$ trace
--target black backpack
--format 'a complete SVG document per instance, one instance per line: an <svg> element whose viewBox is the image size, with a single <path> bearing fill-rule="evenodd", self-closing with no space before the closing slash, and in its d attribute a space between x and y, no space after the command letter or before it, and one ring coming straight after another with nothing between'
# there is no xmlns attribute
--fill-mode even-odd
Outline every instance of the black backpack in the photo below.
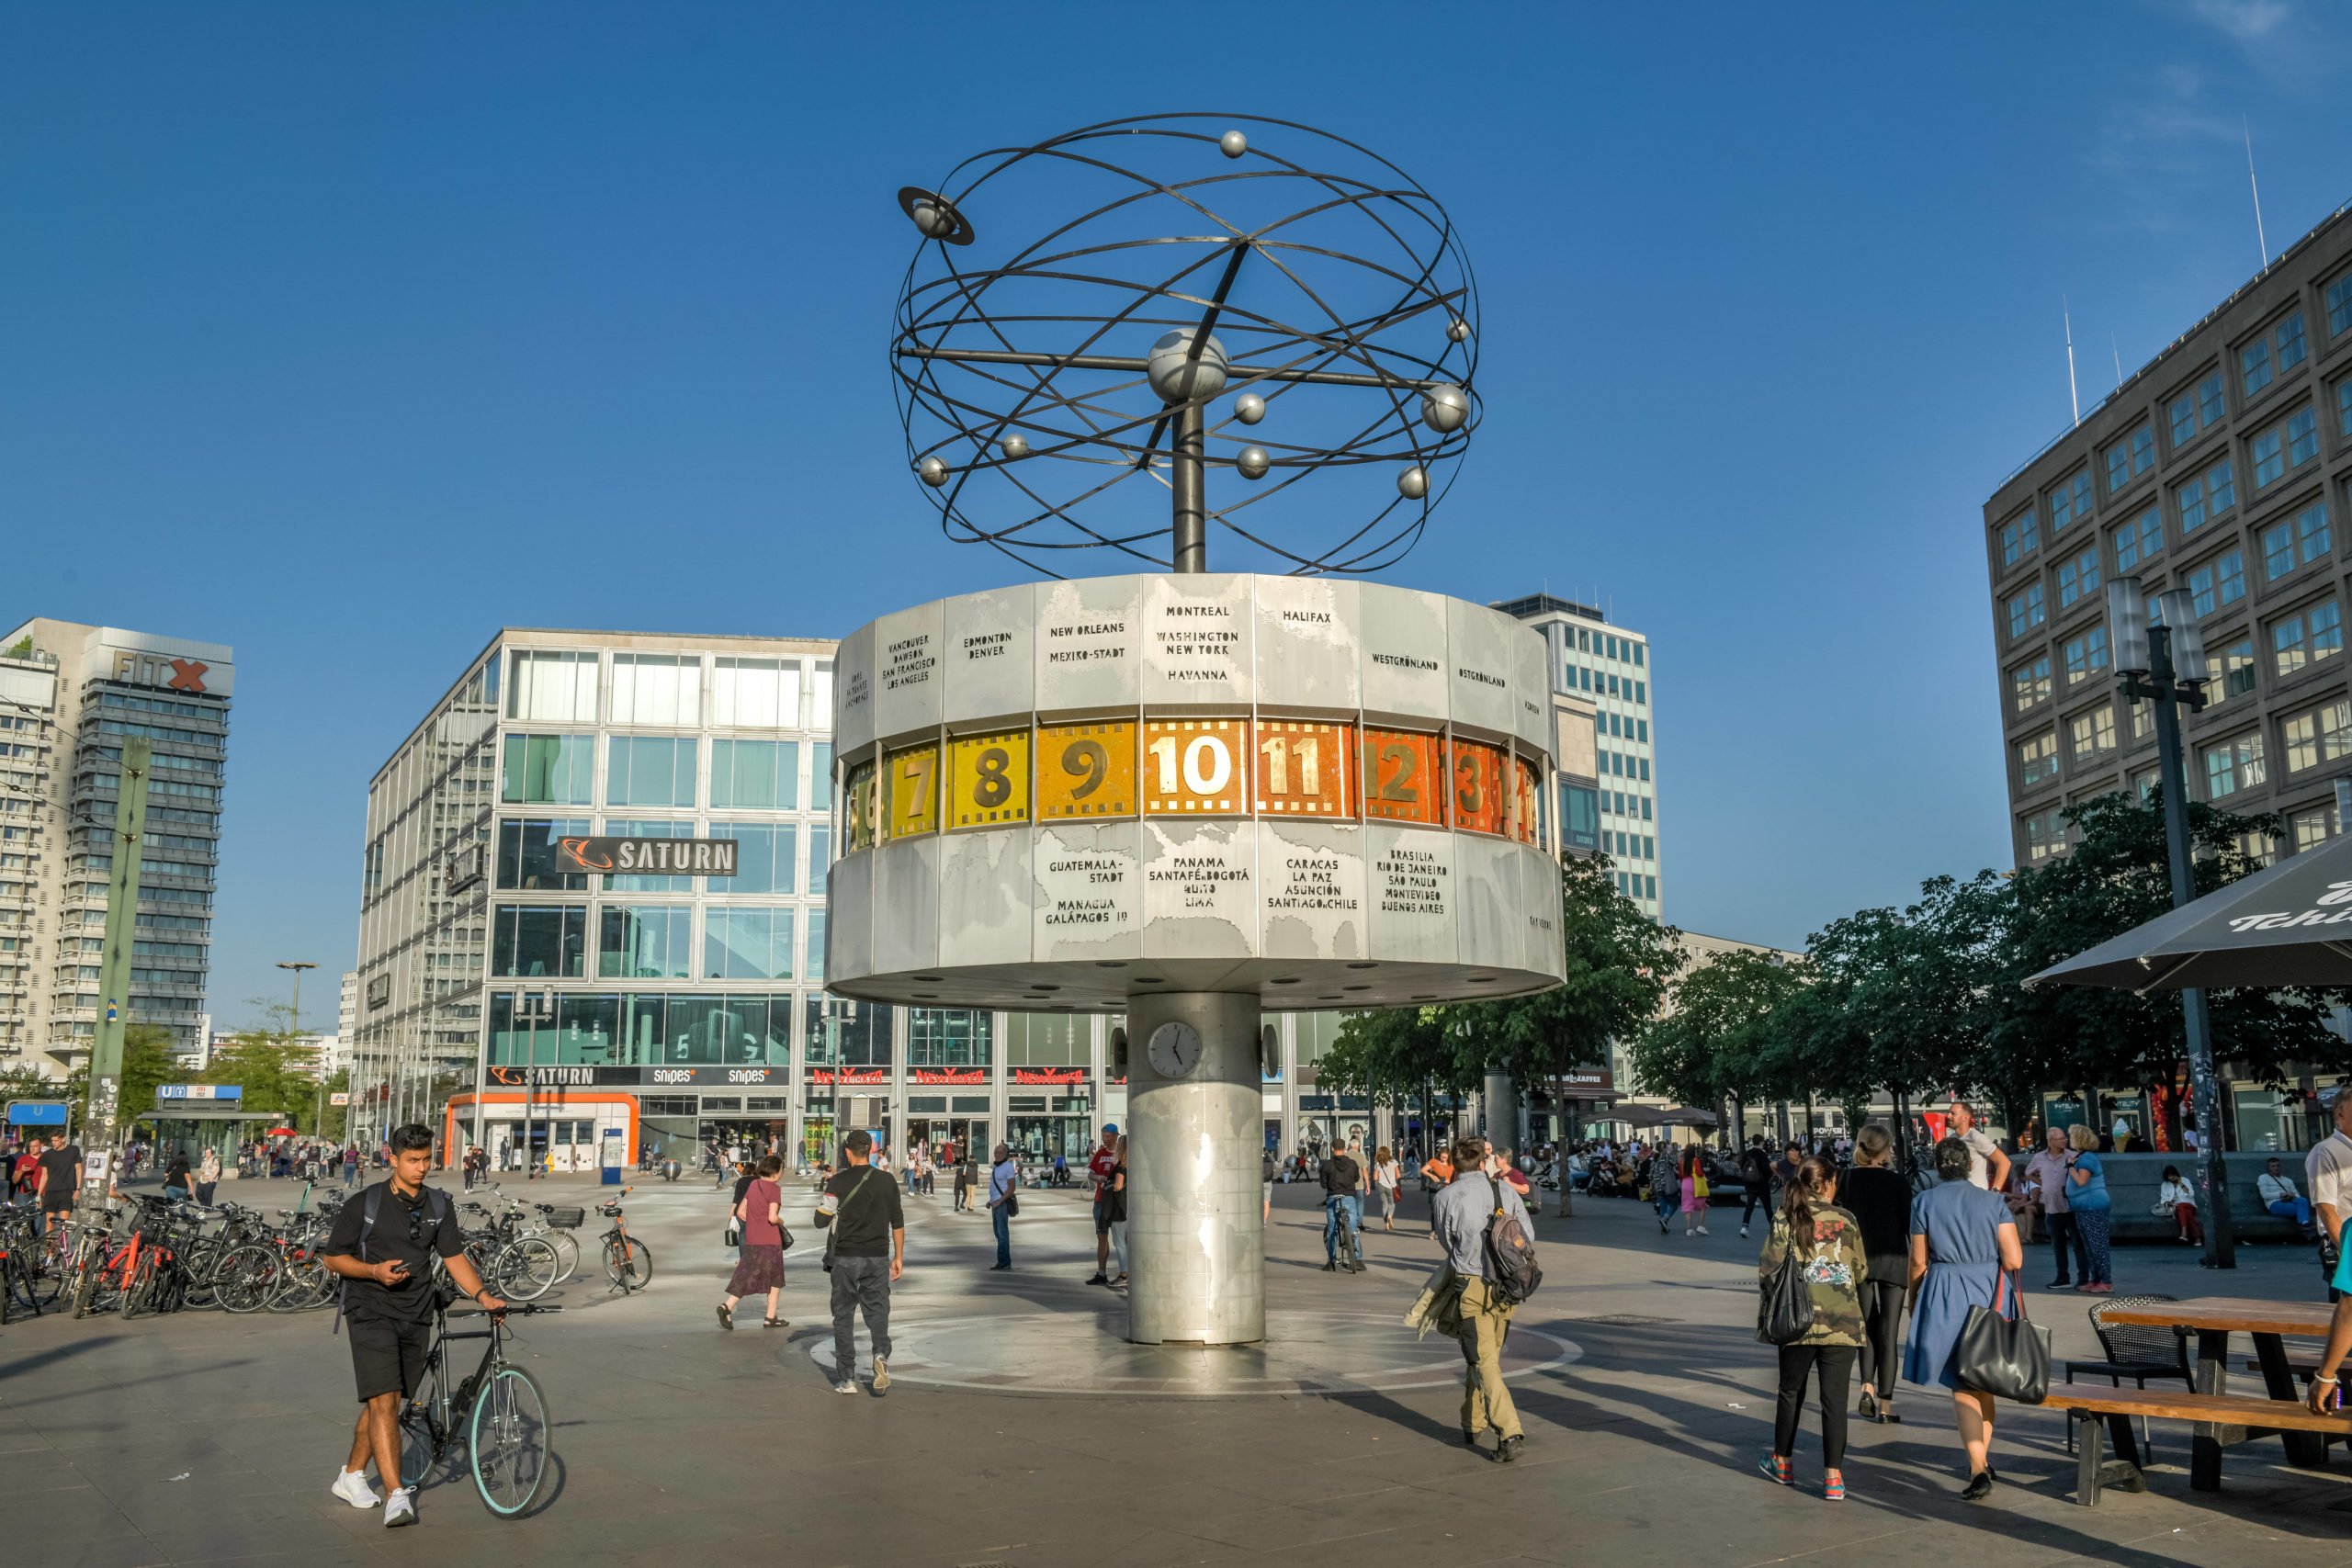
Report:
<svg viewBox="0 0 2352 1568"><path fill-rule="evenodd" d="M1500 1184L1490 1175L1487 1177L1493 1193L1494 1207L1483 1235L1487 1280L1495 1292L1511 1303L1524 1303L1541 1286L1542 1275L1532 1238L1505 1206Z"/></svg>

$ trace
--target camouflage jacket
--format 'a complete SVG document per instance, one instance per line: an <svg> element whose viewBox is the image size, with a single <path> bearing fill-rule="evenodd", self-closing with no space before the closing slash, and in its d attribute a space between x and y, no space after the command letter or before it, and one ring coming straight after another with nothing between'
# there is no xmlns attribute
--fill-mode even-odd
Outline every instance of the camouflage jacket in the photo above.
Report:
<svg viewBox="0 0 2352 1568"><path fill-rule="evenodd" d="M1807 1208L1814 1219L1814 1236L1795 1242L1814 1307L1814 1325L1796 1344L1859 1346L1862 1343L1862 1314L1859 1292L1867 1269L1858 1222L1850 1213L1831 1203L1810 1203ZM1793 1243L1786 1215L1776 1210L1769 1238L1758 1259L1759 1285L1781 1267Z"/></svg>

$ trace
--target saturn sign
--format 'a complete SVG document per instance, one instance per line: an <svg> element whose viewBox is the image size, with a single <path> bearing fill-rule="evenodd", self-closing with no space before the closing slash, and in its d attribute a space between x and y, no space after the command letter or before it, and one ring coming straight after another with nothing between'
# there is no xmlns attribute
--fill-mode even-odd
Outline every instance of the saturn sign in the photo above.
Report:
<svg viewBox="0 0 2352 1568"><path fill-rule="evenodd" d="M737 874L739 841L730 840L686 840L604 837L565 838L558 840L558 863L564 868L604 874L657 874L731 876Z"/></svg>

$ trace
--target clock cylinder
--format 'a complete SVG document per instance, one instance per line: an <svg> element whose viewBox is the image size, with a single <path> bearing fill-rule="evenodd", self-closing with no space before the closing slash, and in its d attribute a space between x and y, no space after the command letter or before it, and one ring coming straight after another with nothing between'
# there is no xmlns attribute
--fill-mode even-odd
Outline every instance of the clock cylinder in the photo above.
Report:
<svg viewBox="0 0 2352 1568"><path fill-rule="evenodd" d="M1127 1225L1130 1320L1128 1338L1135 1343L1250 1344L1264 1339L1263 1245L1261 1172L1263 1133L1259 999L1250 993L1183 992L1133 997L1127 1014L1130 1041L1148 1041L1163 1023L1180 1021L1197 1032L1203 1043L1200 1064L1183 1078L1162 1078L1141 1048L1129 1053Z"/></svg>

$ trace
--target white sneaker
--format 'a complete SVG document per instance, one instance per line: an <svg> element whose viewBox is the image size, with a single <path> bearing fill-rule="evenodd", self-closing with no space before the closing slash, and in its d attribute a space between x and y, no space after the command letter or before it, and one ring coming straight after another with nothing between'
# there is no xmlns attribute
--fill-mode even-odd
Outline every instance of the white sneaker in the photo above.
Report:
<svg viewBox="0 0 2352 1568"><path fill-rule="evenodd" d="M413 1499L413 1489L404 1487L389 1493L384 1501L384 1523L387 1528L413 1525L418 1521Z"/></svg>
<svg viewBox="0 0 2352 1568"><path fill-rule="evenodd" d="M832 1389L837 1394L853 1395L858 1393L858 1387L854 1380L844 1379L836 1382Z"/></svg>
<svg viewBox="0 0 2352 1568"><path fill-rule="evenodd" d="M366 1509L380 1506L383 1500L371 1486L363 1472L340 1472L331 1489L332 1493L356 1508Z"/></svg>

